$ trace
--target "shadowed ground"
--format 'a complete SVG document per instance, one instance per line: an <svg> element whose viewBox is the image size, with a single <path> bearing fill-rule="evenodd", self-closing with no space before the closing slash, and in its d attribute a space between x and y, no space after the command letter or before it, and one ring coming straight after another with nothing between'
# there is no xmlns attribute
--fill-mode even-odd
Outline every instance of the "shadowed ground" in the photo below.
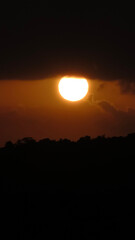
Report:
<svg viewBox="0 0 135 240"><path fill-rule="evenodd" d="M87 136L82 138L76 142L72 142L66 139L58 141L51 141L48 139L44 139L38 142L30 138L21 139L15 144L8 142L5 147L0 149L0 168L1 190L1 235L3 232L4 239L13 237L17 239L52 239L56 238L63 239L111 239L124 237L131 238L134 234L135 200L134 193L135 189L134 166L135 154L134 150L135 140L135 134L131 134L126 137L112 138L106 138L103 136L92 139Z"/></svg>

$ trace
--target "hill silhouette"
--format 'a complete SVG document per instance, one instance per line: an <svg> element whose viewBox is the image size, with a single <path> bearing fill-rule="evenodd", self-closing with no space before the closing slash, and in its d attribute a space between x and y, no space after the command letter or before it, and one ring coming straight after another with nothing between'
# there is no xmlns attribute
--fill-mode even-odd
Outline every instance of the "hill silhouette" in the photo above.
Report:
<svg viewBox="0 0 135 240"><path fill-rule="evenodd" d="M121 238L125 237L130 238L134 233L135 203L135 133L131 133L125 137L117 137L107 138L103 135L93 139L88 136L82 137L76 142L65 139L60 139L59 141L51 140L47 138L37 141L29 137L19 140L14 144L10 141L5 144L5 147L0 148L0 167L1 189L1 235L3 232L4 239L11 237L18 239L51 239L55 238L64 239L108 239Z"/></svg>

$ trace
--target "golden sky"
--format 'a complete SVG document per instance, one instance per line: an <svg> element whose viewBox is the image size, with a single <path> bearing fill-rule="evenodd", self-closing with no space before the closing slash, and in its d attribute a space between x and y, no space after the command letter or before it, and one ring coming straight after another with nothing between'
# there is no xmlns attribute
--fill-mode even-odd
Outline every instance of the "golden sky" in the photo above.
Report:
<svg viewBox="0 0 135 240"><path fill-rule="evenodd" d="M86 97L80 101L76 102L69 102L61 97L58 91L58 85L60 77L50 79L25 81L17 80L9 80L0 81L0 146L4 145L6 141L11 140L14 142L23 137L32 137L37 140L48 137L52 139L68 138L72 140L77 140L82 136L89 135L92 137L105 134L106 136L125 135L131 132L135 131L135 127L134 123L135 117L135 96L130 93L122 93L120 86L118 81L105 81L88 79L89 85L89 91Z"/></svg>

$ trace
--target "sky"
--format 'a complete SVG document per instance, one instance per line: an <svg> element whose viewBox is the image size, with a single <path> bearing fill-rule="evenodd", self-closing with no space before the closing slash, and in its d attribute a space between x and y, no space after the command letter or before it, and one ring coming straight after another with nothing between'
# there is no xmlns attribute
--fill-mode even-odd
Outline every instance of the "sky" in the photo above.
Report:
<svg viewBox="0 0 135 240"><path fill-rule="evenodd" d="M132 5L101 5L92 4L88 6L84 3L76 3L50 4L46 1L28 1L13 2L1 6L0 23L0 132L0 146L4 145L6 141L11 140L14 142L23 137L32 137L37 140L48 137L52 139L68 138L72 140L76 140L82 136L88 135L95 137L99 135L114 136L125 135L131 132L135 132L135 73L134 69L135 61L135 45L134 10ZM68 102L61 97L58 91L58 85L60 78L66 75L86 77L89 83L89 91L87 95L83 100L76 102Z"/></svg>

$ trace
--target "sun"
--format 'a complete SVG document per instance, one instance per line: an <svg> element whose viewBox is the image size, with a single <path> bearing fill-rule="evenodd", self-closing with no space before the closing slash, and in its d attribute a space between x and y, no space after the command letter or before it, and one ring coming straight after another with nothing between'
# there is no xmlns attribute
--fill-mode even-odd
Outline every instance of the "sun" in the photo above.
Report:
<svg viewBox="0 0 135 240"><path fill-rule="evenodd" d="M60 95L65 99L69 101L78 101L82 99L87 95L89 86L88 87L88 82L85 78L69 77L62 77L60 81L59 82L58 87Z"/></svg>

